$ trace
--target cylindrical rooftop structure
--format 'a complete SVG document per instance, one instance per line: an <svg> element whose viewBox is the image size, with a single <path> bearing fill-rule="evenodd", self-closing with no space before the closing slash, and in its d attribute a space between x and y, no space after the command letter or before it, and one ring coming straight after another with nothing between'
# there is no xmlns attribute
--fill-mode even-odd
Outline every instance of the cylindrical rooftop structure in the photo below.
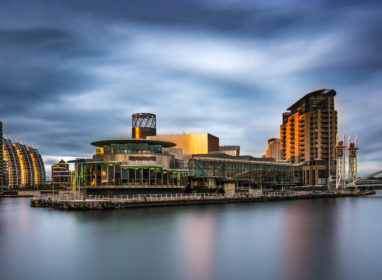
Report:
<svg viewBox="0 0 382 280"><path fill-rule="evenodd" d="M155 114L147 113L136 113L132 114L132 138L137 139L144 139L148 136L156 136L156 116Z"/></svg>

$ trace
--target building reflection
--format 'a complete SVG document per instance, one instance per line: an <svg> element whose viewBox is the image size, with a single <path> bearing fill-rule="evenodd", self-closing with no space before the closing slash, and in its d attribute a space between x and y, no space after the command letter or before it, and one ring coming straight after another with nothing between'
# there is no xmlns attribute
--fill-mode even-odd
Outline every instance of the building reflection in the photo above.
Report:
<svg viewBox="0 0 382 280"><path fill-rule="evenodd" d="M185 218L182 224L180 235L183 260L183 270L185 274L182 278L186 280L188 279L192 280L213 279L213 270L216 251L216 245L215 240L216 234L216 221L214 216L206 213L205 215L190 215L189 217Z"/></svg>
<svg viewBox="0 0 382 280"><path fill-rule="evenodd" d="M322 200L318 201L306 200L298 201L291 204L286 209L283 220L282 234L283 238L283 246L282 250L284 267L283 268L283 279L297 280L298 279L327 279L335 273L335 260L336 256L335 251L337 241L339 234L336 227L337 221L337 213L336 200Z"/></svg>

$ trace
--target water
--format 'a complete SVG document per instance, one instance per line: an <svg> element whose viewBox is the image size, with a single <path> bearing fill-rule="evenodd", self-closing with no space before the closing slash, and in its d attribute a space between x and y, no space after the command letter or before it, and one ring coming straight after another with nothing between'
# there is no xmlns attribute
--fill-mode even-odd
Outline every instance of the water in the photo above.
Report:
<svg viewBox="0 0 382 280"><path fill-rule="evenodd" d="M184 280L198 279L340 279L382 279L382 190L374 196L323 200L308 200L262 203L236 204L113 210L105 211L68 212L41 208L30 208L28 198L0 198L0 278L5 280L16 279L148 279Z"/></svg>

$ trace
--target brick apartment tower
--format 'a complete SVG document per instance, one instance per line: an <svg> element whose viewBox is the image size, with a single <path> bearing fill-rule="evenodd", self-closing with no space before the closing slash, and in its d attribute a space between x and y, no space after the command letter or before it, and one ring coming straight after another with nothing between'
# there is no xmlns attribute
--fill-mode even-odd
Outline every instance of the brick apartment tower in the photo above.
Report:
<svg viewBox="0 0 382 280"><path fill-rule="evenodd" d="M276 138L272 138L268 140L268 148L265 153L265 157L268 158L273 158L277 160L281 160L282 159L281 148L281 143L280 139Z"/></svg>
<svg viewBox="0 0 382 280"><path fill-rule="evenodd" d="M2 126L2 122L0 122L0 186L1 186L5 185L4 176L4 170L3 153L3 141Z"/></svg>
<svg viewBox="0 0 382 280"><path fill-rule="evenodd" d="M295 170L295 181L303 185L328 185L327 180L329 176L329 168L331 175L335 175L336 166L335 163L335 147L337 128L337 112L334 107L334 99L336 91L329 89L321 89L307 94L287 109L289 111L284 113L282 117L283 121L280 127L281 149L283 159L288 160L294 163L299 163L299 167Z"/></svg>

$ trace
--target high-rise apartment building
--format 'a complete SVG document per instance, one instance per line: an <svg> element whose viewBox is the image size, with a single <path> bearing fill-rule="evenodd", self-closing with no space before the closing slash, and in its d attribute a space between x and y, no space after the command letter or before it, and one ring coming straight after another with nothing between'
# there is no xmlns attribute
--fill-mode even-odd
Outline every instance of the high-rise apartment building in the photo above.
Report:
<svg viewBox="0 0 382 280"><path fill-rule="evenodd" d="M0 186L1 186L5 185L4 178L4 171L3 154L3 141L2 126L2 122L0 122Z"/></svg>
<svg viewBox="0 0 382 280"><path fill-rule="evenodd" d="M62 160L57 163L53 165L52 166L52 184L57 185L64 186L68 187L70 184L70 179L71 173L69 169L69 164L67 163L63 160Z"/></svg>
<svg viewBox="0 0 382 280"><path fill-rule="evenodd" d="M265 157L268 158L273 158L277 160L281 160L282 159L281 146L281 142L279 138L272 138L268 140L268 149L266 150Z"/></svg>
<svg viewBox="0 0 382 280"><path fill-rule="evenodd" d="M300 167L295 175L296 180L303 185L326 185L330 169L330 175L335 175L335 145L337 129L337 112L334 106L334 99L336 92L331 89L321 89L307 94L288 108L288 112L283 113L283 121L280 127L281 148L282 158L291 162L298 163Z"/></svg>

